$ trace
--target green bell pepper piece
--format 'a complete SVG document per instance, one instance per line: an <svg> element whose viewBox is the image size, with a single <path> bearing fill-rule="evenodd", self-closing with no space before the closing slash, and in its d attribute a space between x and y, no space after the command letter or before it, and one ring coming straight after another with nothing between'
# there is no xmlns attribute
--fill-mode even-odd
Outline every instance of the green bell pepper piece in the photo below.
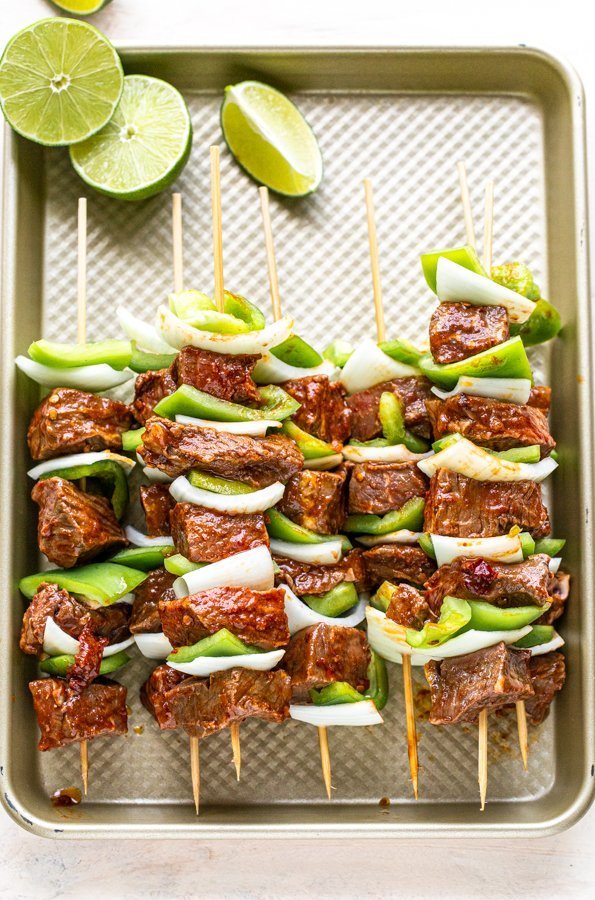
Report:
<svg viewBox="0 0 595 900"><path fill-rule="evenodd" d="M526 532L521 532L519 535L521 543L521 547L523 554L524 558L533 555L536 551L536 544L533 538L530 533Z"/></svg>
<svg viewBox="0 0 595 900"><path fill-rule="evenodd" d="M331 455L337 452L333 445L311 435L301 429L292 420L285 420L282 426L282 432L296 443L305 460L316 459Z"/></svg>
<svg viewBox="0 0 595 900"><path fill-rule="evenodd" d="M548 301L542 298L536 302L535 307L528 320L521 324L510 323L510 333L514 336L520 336L525 346L532 346L543 343L555 337L561 329L561 317L556 308Z"/></svg>
<svg viewBox="0 0 595 900"><path fill-rule="evenodd" d="M558 556L560 552L566 544L566 539L545 538L535 542L534 553L541 553L546 554L552 557Z"/></svg>
<svg viewBox="0 0 595 900"><path fill-rule="evenodd" d="M521 378L533 380L532 373L523 342L520 337L516 336L494 347L474 355L464 360L442 365L435 362L430 354L424 355L420 361L420 370L433 382L448 390L454 388L460 376L482 377Z"/></svg>
<svg viewBox="0 0 595 900"><path fill-rule="evenodd" d="M189 663L200 657L226 657L264 652L259 648L254 647L245 643L227 629L224 628L190 646L178 648L166 658L168 662L183 663Z"/></svg>
<svg viewBox="0 0 595 900"><path fill-rule="evenodd" d="M165 558L174 552L171 545L163 545L161 546L139 547L124 548L108 560L108 561L143 571L148 571L163 566Z"/></svg>
<svg viewBox="0 0 595 900"><path fill-rule="evenodd" d="M404 444L412 453L422 453L427 451L428 443L410 432L406 429L402 401L394 392L382 392L379 402L379 417L384 437L389 445Z"/></svg>
<svg viewBox="0 0 595 900"><path fill-rule="evenodd" d="M367 673L369 682L369 686L364 695L366 699L371 699L378 710L382 710L388 701L389 691L389 685L387 669L385 660L370 648L371 658Z"/></svg>
<svg viewBox="0 0 595 900"><path fill-rule="evenodd" d="M427 650L440 645L454 636L471 621L472 615L469 601L446 595L441 605L439 621L435 622L427 622L420 631L410 628L406 629L406 639L408 644L414 648Z"/></svg>
<svg viewBox="0 0 595 900"><path fill-rule="evenodd" d="M144 426L139 428L128 430L122 433L122 444L123 450L128 452L135 451L142 445L142 436L146 430Z"/></svg>
<svg viewBox="0 0 595 900"><path fill-rule="evenodd" d="M462 247L432 251L421 255L420 259L424 275L427 283L434 294L437 291L436 276L438 261L440 257L444 257L480 275L487 277L487 273L481 263L474 248L468 245Z"/></svg>
<svg viewBox="0 0 595 900"><path fill-rule="evenodd" d="M320 690L312 689L309 691L311 700L315 706L324 706L337 705L349 703L360 702L366 699L364 695L360 693L347 682L333 682Z"/></svg>
<svg viewBox="0 0 595 900"><path fill-rule="evenodd" d="M352 544L345 535L326 535L320 534L295 523L275 508L271 508L267 512L268 522L266 527L270 537L294 543L307 544L315 544L339 540L341 541L342 551L346 552L352 549Z"/></svg>
<svg viewBox="0 0 595 900"><path fill-rule="evenodd" d="M125 512L128 504L129 492L127 475L119 463L109 459L104 459L88 464L82 464L47 472L41 476L39 480L45 480L56 476L71 481L78 481L83 478L96 479L107 487L116 519L121 519Z"/></svg>
<svg viewBox="0 0 595 900"><path fill-rule="evenodd" d="M137 349L136 342L132 341L132 353L129 365L129 368L138 373L143 373L149 371L155 371L167 368L173 363L177 355L176 353L156 353Z"/></svg>
<svg viewBox="0 0 595 900"><path fill-rule="evenodd" d="M171 574L178 576L183 576L204 566L204 563L193 563L181 554L175 553L166 558L163 563L166 570Z"/></svg>
<svg viewBox="0 0 595 900"><path fill-rule="evenodd" d="M357 604L359 598L355 587L352 582L342 582L328 591L319 595L304 595L300 598L314 611L321 615L328 616L334 618L339 616Z"/></svg>
<svg viewBox="0 0 595 900"><path fill-rule="evenodd" d="M538 300L540 297L540 290L538 286L534 281L533 276L529 268L524 263L509 263L498 266L493 266L490 273L491 279L500 284L531 300Z"/></svg>
<svg viewBox="0 0 595 900"><path fill-rule="evenodd" d="M244 322L248 327L248 331L255 331L264 329L266 322L265 317L261 310L254 304L242 296L226 291L224 293L224 312Z"/></svg>
<svg viewBox="0 0 595 900"><path fill-rule="evenodd" d="M197 329L214 333L233 334L245 333L249 331L249 326L242 320L226 313L217 311L215 303L206 295L194 290L187 290L169 295L168 301L170 309L179 319Z"/></svg>
<svg viewBox="0 0 595 900"><path fill-rule="evenodd" d="M99 364L107 364L118 370L126 368L130 363L132 355L132 346L130 341L120 340L108 340L97 342L74 344L55 342L42 339L31 344L27 350L30 358L37 362L48 366L62 369Z"/></svg>
<svg viewBox="0 0 595 900"><path fill-rule="evenodd" d="M243 422L267 419L281 421L295 413L299 408L300 404L280 387L276 385L265 386L258 389L263 405L256 409L216 398L187 384L183 384L174 393L163 398L154 408L155 415L175 420L177 414L227 422Z"/></svg>
<svg viewBox="0 0 595 900"><path fill-rule="evenodd" d="M133 591L146 579L147 575L137 569L111 562L95 563L70 569L54 569L24 577L19 583L19 588L26 598L31 599L41 583L52 583L74 594L82 596L106 606L116 602L124 595Z"/></svg>
<svg viewBox="0 0 595 900"><path fill-rule="evenodd" d="M348 516L344 527L346 531L374 535L384 535L391 532L404 529L414 531L420 531L423 525L424 498L419 497L408 500L400 509L391 511L382 516L370 514L356 514Z"/></svg>
<svg viewBox="0 0 595 900"><path fill-rule="evenodd" d="M393 594L396 589L395 585L388 581L384 581L379 587L374 595L370 599L370 604L377 609L385 613L386 613L390 604Z"/></svg>
<svg viewBox="0 0 595 900"><path fill-rule="evenodd" d="M309 344L297 335L290 335L285 341L274 347L269 351L277 358L289 365L305 368L312 368L321 365L323 361L322 356Z"/></svg>
<svg viewBox="0 0 595 900"><path fill-rule="evenodd" d="M538 463L541 457L541 448L537 445L530 445L530 446L514 448L502 451L488 451L494 455L509 461L519 463Z"/></svg>
<svg viewBox="0 0 595 900"><path fill-rule="evenodd" d="M512 646L527 649L547 643L552 640L554 631L553 625L533 625L527 634Z"/></svg>
<svg viewBox="0 0 595 900"><path fill-rule="evenodd" d="M452 433L446 435L432 443L432 450L437 453L451 445L458 442L462 439L462 435L458 433Z"/></svg>
<svg viewBox="0 0 595 900"><path fill-rule="evenodd" d="M189 472L187 476L189 482L194 487L220 494L227 495L235 495L246 494L254 492L253 488L241 482L225 479L217 476L213 476L195 469Z"/></svg>
<svg viewBox="0 0 595 900"><path fill-rule="evenodd" d="M40 661L39 666L42 672L55 676L66 677L68 670L75 664L75 657L72 655L65 654L54 657L50 657L44 660ZM99 675L108 675L120 669L130 661L129 656L124 650L110 656L102 659L99 671Z"/></svg>
<svg viewBox="0 0 595 900"><path fill-rule="evenodd" d="M412 343L404 339L395 339L397 340L385 341L378 343L379 348L391 358L406 365L417 367L419 366L419 362L424 353L413 345Z"/></svg>
<svg viewBox="0 0 595 900"><path fill-rule="evenodd" d="M341 339L336 339L327 346L323 352L323 357L337 367L343 368L353 353L355 348L348 342Z"/></svg>
<svg viewBox="0 0 595 900"><path fill-rule="evenodd" d="M468 628L483 631L515 630L530 624L546 612L550 604L540 607L532 605L519 607L501 608L484 601L469 600L468 603L471 609L471 616Z"/></svg>
<svg viewBox="0 0 595 900"><path fill-rule="evenodd" d="M421 548L426 554L426 555L435 560L436 556L433 546L431 535L428 533L422 533L418 539L418 543Z"/></svg>

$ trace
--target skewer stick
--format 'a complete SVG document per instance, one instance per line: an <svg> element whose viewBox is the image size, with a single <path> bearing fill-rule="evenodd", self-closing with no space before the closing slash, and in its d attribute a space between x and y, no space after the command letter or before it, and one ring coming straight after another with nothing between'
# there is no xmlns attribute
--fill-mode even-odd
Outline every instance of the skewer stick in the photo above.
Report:
<svg viewBox="0 0 595 900"><path fill-rule="evenodd" d="M223 312L224 306L224 282L223 259L222 221L221 204L220 169L220 154L218 145L212 145L210 149L211 177L212 223L213 249L215 284L215 299L218 312Z"/></svg>
<svg viewBox="0 0 595 900"><path fill-rule="evenodd" d="M462 203L464 212L464 216L467 241L470 246L476 248L476 243L470 199L467 180L466 168L464 162L460 161L457 164Z"/></svg>
<svg viewBox="0 0 595 900"><path fill-rule="evenodd" d="M318 732L319 742L322 770L324 782L328 799L330 800L332 787L331 780L331 763L328 739L328 732L326 726L318 726Z"/></svg>
<svg viewBox="0 0 595 900"><path fill-rule="evenodd" d="M385 339L385 325L382 294L381 289L379 259L372 185L370 179L365 178L364 185L373 286L376 321L377 338L378 344ZM418 800L418 773L419 769L417 743L417 736L413 690L411 660L410 656L403 654L402 659L402 666L406 715L407 740L409 764L414 796Z"/></svg>
<svg viewBox="0 0 595 900"><path fill-rule="evenodd" d="M198 817L200 810L200 767L199 744L199 738L191 735L190 740L190 758L193 796L196 814Z"/></svg>
<svg viewBox="0 0 595 900"><path fill-rule="evenodd" d="M81 196L78 201L77 226L77 342L83 344L86 340L86 261L87 239L87 199ZM88 754L88 742L84 739L80 744L80 758L81 774L84 796L88 794L88 773L89 769ZM80 486L83 491L86 487L86 479L80 479Z"/></svg>
<svg viewBox="0 0 595 900"><path fill-rule="evenodd" d="M241 755L240 732L240 722L233 722L230 727L231 740L233 756L233 760L236 772L237 781L240 782L241 772Z"/></svg>
<svg viewBox="0 0 595 900"><path fill-rule="evenodd" d="M487 791L488 769L488 760L487 756L488 742L488 710L481 710L479 715L478 752L478 776L480 795L481 811L485 809L485 804Z"/></svg>

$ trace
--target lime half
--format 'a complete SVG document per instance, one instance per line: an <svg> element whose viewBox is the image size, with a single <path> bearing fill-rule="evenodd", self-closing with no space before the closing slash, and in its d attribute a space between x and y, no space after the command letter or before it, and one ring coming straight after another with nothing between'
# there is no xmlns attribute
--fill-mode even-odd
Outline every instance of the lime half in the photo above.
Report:
<svg viewBox="0 0 595 900"><path fill-rule="evenodd" d="M112 0L51 0L54 6L67 12L82 16L87 16L99 11Z"/></svg>
<svg viewBox="0 0 595 900"><path fill-rule="evenodd" d="M189 113L182 95L171 85L159 79L142 75L125 76L121 100L112 119L101 131L85 141L70 148L71 161L76 171L87 184L99 191L113 197L129 200L139 200L152 196L171 184L183 168L188 158L192 143L192 127Z"/></svg>
<svg viewBox="0 0 595 900"><path fill-rule="evenodd" d="M256 81L246 81L226 88L221 111L221 122L224 136L228 147L239 163L254 179L281 194L292 196L302 196L316 190L322 178L322 157L315 137L310 127L296 106L284 95L270 86Z"/></svg>
<svg viewBox="0 0 595 900"><path fill-rule="evenodd" d="M119 57L110 42L94 26L82 21L57 17L39 21L16 34L7 44L0 62L0 101L6 119L18 133L38 143L51 146L71 144L86 139L103 127L112 116L122 92L123 74Z"/></svg>

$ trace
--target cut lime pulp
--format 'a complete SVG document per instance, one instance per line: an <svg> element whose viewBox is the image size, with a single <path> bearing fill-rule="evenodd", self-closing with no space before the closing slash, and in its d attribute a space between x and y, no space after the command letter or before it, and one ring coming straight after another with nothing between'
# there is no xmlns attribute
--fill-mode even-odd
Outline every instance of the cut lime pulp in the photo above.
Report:
<svg viewBox="0 0 595 900"><path fill-rule="evenodd" d="M81 16L87 16L99 11L111 2L111 0L51 0L54 6L66 12L75 14Z"/></svg>

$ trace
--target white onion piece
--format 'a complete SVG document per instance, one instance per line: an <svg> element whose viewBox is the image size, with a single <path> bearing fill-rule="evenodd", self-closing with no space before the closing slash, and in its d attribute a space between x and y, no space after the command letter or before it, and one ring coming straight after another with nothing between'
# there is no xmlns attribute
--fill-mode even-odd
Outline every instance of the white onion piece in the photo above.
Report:
<svg viewBox="0 0 595 900"><path fill-rule="evenodd" d="M28 476L35 480L39 479L43 475L50 472L81 465L90 465L96 462L107 460L117 462L124 470L128 474L135 468L135 462L129 458L108 450L103 451L73 454L46 460L33 467L27 472Z"/></svg>
<svg viewBox="0 0 595 900"><path fill-rule="evenodd" d="M135 642L139 650L144 657L155 660L163 660L173 651L173 647L162 631L157 633L141 633L133 635Z"/></svg>
<svg viewBox="0 0 595 900"><path fill-rule="evenodd" d="M137 547L170 546L174 547L174 542L172 536L163 536L151 537L141 532L133 526L127 525L125 528L125 534L130 543Z"/></svg>
<svg viewBox="0 0 595 900"><path fill-rule="evenodd" d="M343 368L340 379L346 390L350 394L365 390L380 383L398 378L421 374L419 369L399 362L393 359L381 350L373 339L369 338L363 341L354 351Z"/></svg>
<svg viewBox="0 0 595 900"><path fill-rule="evenodd" d="M333 565L340 561L342 554L342 544L341 540L325 541L320 543L304 544L270 538L270 547L272 553L289 559L313 565Z"/></svg>
<svg viewBox="0 0 595 900"><path fill-rule="evenodd" d="M135 596L134 592L128 592L121 597L116 601L118 604L125 603L129 605L133 605L135 600ZM99 608L102 604L98 604Z"/></svg>
<svg viewBox="0 0 595 900"><path fill-rule="evenodd" d="M444 257L439 257L436 273L436 292L440 302L465 302L480 306L492 305L506 307L510 321L517 324L525 323L535 309L535 303L512 290L484 276L478 274Z"/></svg>
<svg viewBox="0 0 595 900"><path fill-rule="evenodd" d="M185 476L180 476L171 483L169 490L173 498L178 502L184 502L198 505L206 508L233 515L250 514L267 510L274 506L282 499L285 489L283 483L277 482L262 489L243 494L221 494L193 486Z"/></svg>
<svg viewBox="0 0 595 900"><path fill-rule="evenodd" d="M225 354L257 354L282 343L290 337L293 327L293 318L284 317L261 330L237 334L229 334L201 331L177 318L166 306L160 305L157 315L156 326L166 342L179 349L190 346Z"/></svg>
<svg viewBox="0 0 595 900"><path fill-rule="evenodd" d="M182 598L201 591L219 587L246 587L255 590L268 590L274 588L274 569L272 557L267 547L263 545L230 556L220 561L206 565L176 579L172 587L177 598Z"/></svg>
<svg viewBox="0 0 595 900"><path fill-rule="evenodd" d="M330 362L325 360L320 365L308 368L293 366L279 359L273 353L265 353L255 366L253 373L254 380L259 384L281 384L290 380L318 375L324 375L332 380L336 380L340 370Z"/></svg>
<svg viewBox="0 0 595 900"><path fill-rule="evenodd" d="M342 452L345 459L355 462L407 462L423 460L429 457L433 456L432 452L421 454L412 453L404 444L391 445L386 447L362 447L345 444Z"/></svg>
<svg viewBox="0 0 595 900"><path fill-rule="evenodd" d="M443 391L433 385L431 389L434 394L443 400L462 393L472 396L485 397L522 405L527 404L531 390L531 381L527 379L461 376L453 389L449 391Z"/></svg>
<svg viewBox="0 0 595 900"><path fill-rule="evenodd" d="M125 383L135 377L135 373L129 369L117 370L106 363L67 368L59 368L42 364L19 354L15 359L16 366L32 380L39 384L49 388L66 387L86 390L92 392L101 392Z"/></svg>
<svg viewBox="0 0 595 900"><path fill-rule="evenodd" d="M378 536L370 535L357 535L357 541L367 547L373 547L378 545L391 544L416 544L423 532L414 532L406 529L396 530L387 534Z"/></svg>
<svg viewBox="0 0 595 900"><path fill-rule="evenodd" d="M153 325L142 320L130 312L123 306L119 306L116 311L116 316L121 327L125 334L132 340L136 341L139 347L147 351L158 353L171 353L176 352L174 348L163 340Z"/></svg>
<svg viewBox="0 0 595 900"><path fill-rule="evenodd" d="M166 474L166 473L155 467L144 466L144 461L137 452L137 459L143 467L143 473L147 479L153 483L162 483L167 484L171 483L174 479Z"/></svg>
<svg viewBox="0 0 595 900"><path fill-rule="evenodd" d="M285 612L287 616L289 632L292 635L312 625L323 623L335 626L348 627L355 627L365 620L366 598L362 597L354 607L343 615L335 617L326 616L316 612L300 599L295 594L287 585L281 585L285 595Z"/></svg>
<svg viewBox="0 0 595 900"><path fill-rule="evenodd" d="M182 415L176 415L176 423L212 428L214 430L228 433L255 436L265 436L268 428L280 428L282 423L275 420L257 420L246 422L222 422Z"/></svg>
<svg viewBox="0 0 595 900"><path fill-rule="evenodd" d="M168 660L167 665L172 668L185 674L202 677L206 677L216 672L224 671L234 668L241 668L259 671L269 671L277 665L286 653L284 649L267 652L229 656L213 657L201 656L188 663L175 663Z"/></svg>
<svg viewBox="0 0 595 900"><path fill-rule="evenodd" d="M417 463L419 468L430 477L441 467L480 481L499 482L515 482L523 480L542 482L559 464L549 456L536 463L516 463L493 455L464 437L445 448Z"/></svg>
<svg viewBox="0 0 595 900"><path fill-rule="evenodd" d="M562 557L556 557L554 558L550 558L549 563L549 571L553 574L557 574L558 571L562 562Z"/></svg>
<svg viewBox="0 0 595 900"><path fill-rule="evenodd" d="M330 454L326 456L317 458L304 460L304 469L322 471L326 471L334 468L340 464L343 460L343 456L340 452L336 454Z"/></svg>
<svg viewBox="0 0 595 900"><path fill-rule="evenodd" d="M507 535L485 538L460 538L431 534L432 543L436 556L436 561L438 566L449 564L459 557L482 558L502 563L520 563L524 559L521 540L519 535Z"/></svg>
<svg viewBox="0 0 595 900"><path fill-rule="evenodd" d="M338 704L326 706L317 706L313 704L290 704L290 717L298 721L318 727L341 726L366 726L383 724L383 720L372 700L365 700L357 702Z"/></svg>
<svg viewBox="0 0 595 900"><path fill-rule="evenodd" d="M406 642L405 635L406 629L387 617L385 613L368 605L366 612L368 628L367 635L370 646L385 659L392 662L401 663L403 654L410 656L412 665L420 666L431 660L438 660L467 654L500 643L513 644L531 631L530 625L514 630L488 631L470 630L459 635L430 650L421 650L412 647Z"/></svg>
<svg viewBox="0 0 595 900"><path fill-rule="evenodd" d="M553 633L552 639L548 642L529 648L532 656L536 656L543 655L558 649L563 646L565 642L561 635L555 631Z"/></svg>
<svg viewBox="0 0 595 900"><path fill-rule="evenodd" d="M44 652L52 656L57 656L65 654L77 656L79 648L79 641L69 635L55 622L53 618L47 617L45 625L43 647ZM111 656L131 646L134 642L134 638L131 637L123 641L105 647L103 651L103 658Z"/></svg>

